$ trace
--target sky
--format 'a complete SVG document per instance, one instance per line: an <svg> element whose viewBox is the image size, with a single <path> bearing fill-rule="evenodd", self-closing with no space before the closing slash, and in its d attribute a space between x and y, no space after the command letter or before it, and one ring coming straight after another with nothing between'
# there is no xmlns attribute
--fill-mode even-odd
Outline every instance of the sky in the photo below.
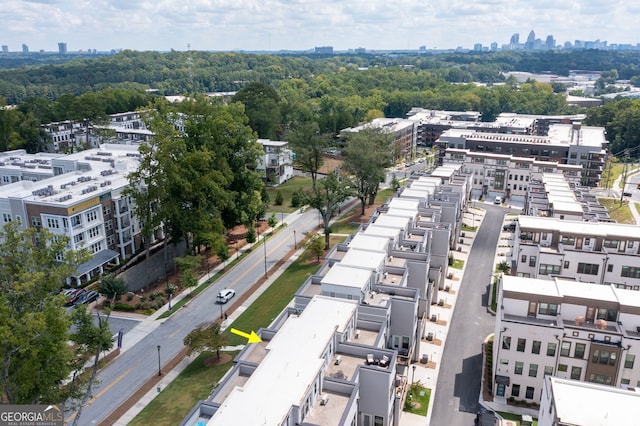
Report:
<svg viewBox="0 0 640 426"><path fill-rule="evenodd" d="M560 45L567 41L599 39L611 43L635 44L640 42L636 25L640 17L640 3L614 0L449 0L445 1L419 0L3 0L2 24L0 28L0 44L9 46L9 51L20 51L24 42L31 51L57 51L57 42L67 42L68 52L91 49L102 51L122 49L166 51L172 49L180 51L192 50L306 50L318 46L333 46L336 51L362 47L371 50L433 48L472 48L475 42L486 46L495 41L499 46L508 43L512 33L519 33L523 43L532 29L543 42L551 33Z"/></svg>

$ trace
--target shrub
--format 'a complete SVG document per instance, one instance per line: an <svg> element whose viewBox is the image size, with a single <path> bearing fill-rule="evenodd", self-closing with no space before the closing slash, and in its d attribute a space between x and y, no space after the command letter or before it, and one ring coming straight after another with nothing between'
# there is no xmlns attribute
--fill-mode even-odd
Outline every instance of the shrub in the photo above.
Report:
<svg viewBox="0 0 640 426"><path fill-rule="evenodd" d="M137 303L136 305L135 303L135 307L134 305L135 310L139 310L142 309L142 305L141 303Z"/></svg>
<svg viewBox="0 0 640 426"><path fill-rule="evenodd" d="M147 297L143 296L140 297L140 302L143 303L145 303L147 299Z"/></svg>
<svg viewBox="0 0 640 426"><path fill-rule="evenodd" d="M133 311L137 309L133 306L128 305L123 303L115 303L114 306L114 310L125 311Z"/></svg>
<svg viewBox="0 0 640 426"><path fill-rule="evenodd" d="M291 200L291 207L296 208L300 207L305 204L306 204L307 195L305 191L301 188L299 188L292 193Z"/></svg>
<svg viewBox="0 0 640 426"><path fill-rule="evenodd" d="M454 264L455 260L452 254L450 254L449 257L448 262L448 266L452 266Z"/></svg>
<svg viewBox="0 0 640 426"><path fill-rule="evenodd" d="M252 227L254 226L248 226L248 229L245 235L245 238L247 242L251 244L255 242L256 240L256 230Z"/></svg>
<svg viewBox="0 0 640 426"><path fill-rule="evenodd" d="M134 295L132 293L128 293L126 299L127 301L131 301L133 299Z"/></svg>
<svg viewBox="0 0 640 426"><path fill-rule="evenodd" d="M273 228L277 225L278 221L275 215L275 213L272 213L268 220L268 223L271 228Z"/></svg>
<svg viewBox="0 0 640 426"><path fill-rule="evenodd" d="M275 200L275 205L281 206L284 202L284 199L282 194L280 191L276 191Z"/></svg>

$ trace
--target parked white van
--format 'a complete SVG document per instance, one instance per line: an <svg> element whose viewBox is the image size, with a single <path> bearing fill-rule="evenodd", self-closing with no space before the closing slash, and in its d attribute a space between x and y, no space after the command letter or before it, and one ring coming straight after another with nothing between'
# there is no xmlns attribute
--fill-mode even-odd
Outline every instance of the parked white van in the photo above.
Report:
<svg viewBox="0 0 640 426"><path fill-rule="evenodd" d="M234 297L236 293L235 290L231 289L222 289L218 294L216 298L216 302L222 304L223 304L227 303L230 299Z"/></svg>
<svg viewBox="0 0 640 426"><path fill-rule="evenodd" d="M502 204L502 197L500 196L496 196L494 202L494 204L498 205Z"/></svg>

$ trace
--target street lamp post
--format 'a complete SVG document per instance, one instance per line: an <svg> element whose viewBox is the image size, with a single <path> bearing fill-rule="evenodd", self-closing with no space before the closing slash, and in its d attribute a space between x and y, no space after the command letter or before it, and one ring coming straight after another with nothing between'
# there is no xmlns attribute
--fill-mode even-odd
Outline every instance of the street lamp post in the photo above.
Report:
<svg viewBox="0 0 640 426"><path fill-rule="evenodd" d="M168 273L167 267L168 263L165 263L165 276L166 286L167 290L169 288Z"/></svg>
<svg viewBox="0 0 640 426"><path fill-rule="evenodd" d="M220 318L221 320L224 319L223 312L223 306L221 302L220 305Z"/></svg>
<svg viewBox="0 0 640 426"><path fill-rule="evenodd" d="M414 364L412 367L412 381L411 381L413 385L415 374L416 367Z"/></svg>
<svg viewBox="0 0 640 426"><path fill-rule="evenodd" d="M263 239L264 255L264 267L265 279L268 278L267 269L267 256L266 239L266 235L263 235Z"/></svg>
<svg viewBox="0 0 640 426"><path fill-rule="evenodd" d="M296 230L293 230L294 242L294 250L297 250L296 232Z"/></svg>
<svg viewBox="0 0 640 426"><path fill-rule="evenodd" d="M161 368L161 361L160 354L161 346L159 345L157 345L158 357L158 376L160 376L162 375Z"/></svg>
<svg viewBox="0 0 640 426"><path fill-rule="evenodd" d="M238 239L235 240L236 251L237 259L239 259L239 254L238 243Z"/></svg>

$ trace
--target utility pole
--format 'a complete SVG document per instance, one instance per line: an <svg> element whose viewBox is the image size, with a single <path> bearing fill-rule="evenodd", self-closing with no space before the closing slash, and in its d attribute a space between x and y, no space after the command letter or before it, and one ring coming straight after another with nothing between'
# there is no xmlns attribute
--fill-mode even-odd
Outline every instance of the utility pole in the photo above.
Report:
<svg viewBox="0 0 640 426"><path fill-rule="evenodd" d="M622 206L623 202L624 194L625 191L627 178L628 168L629 150L625 148L624 153L624 163L622 179L622 189L620 199L620 203Z"/></svg>

